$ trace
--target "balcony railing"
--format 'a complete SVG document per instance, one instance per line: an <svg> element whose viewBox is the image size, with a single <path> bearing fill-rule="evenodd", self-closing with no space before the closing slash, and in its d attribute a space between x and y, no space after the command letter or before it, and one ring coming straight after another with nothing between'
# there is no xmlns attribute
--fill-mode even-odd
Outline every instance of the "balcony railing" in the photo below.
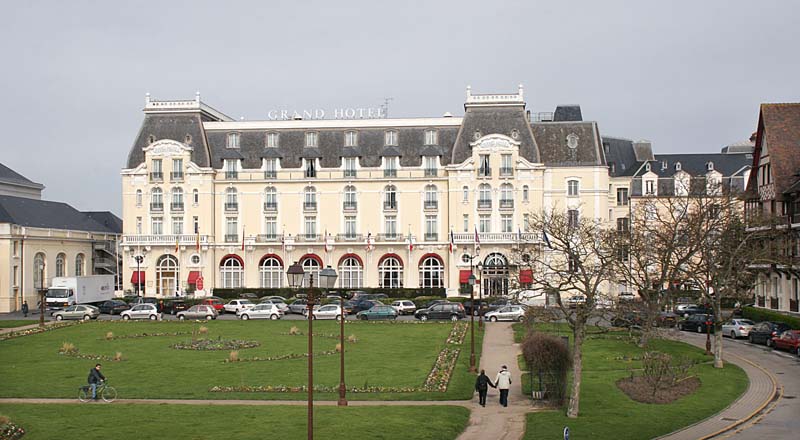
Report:
<svg viewBox="0 0 800 440"><path fill-rule="evenodd" d="M438 201L436 200L428 200L424 201L424 209L434 209L432 210L438 209Z"/></svg>
<svg viewBox="0 0 800 440"><path fill-rule="evenodd" d="M279 242L282 237L282 235L276 234L260 234L256 236L256 242L259 243L264 243Z"/></svg>
<svg viewBox="0 0 800 440"><path fill-rule="evenodd" d="M190 234L174 235L124 235L122 241L122 245L157 245L174 246L176 242L180 245L196 245L198 242L203 245L207 244L212 241L212 237L205 235Z"/></svg>
<svg viewBox="0 0 800 440"><path fill-rule="evenodd" d="M798 300L792 299L790 299L789 302L789 311L794 312L798 312L800 311L798 308Z"/></svg>
<svg viewBox="0 0 800 440"><path fill-rule="evenodd" d="M153 171L155 172L150 172L150 174L149 176L151 181L163 181L163 172L157 171Z"/></svg>
<svg viewBox="0 0 800 440"><path fill-rule="evenodd" d="M226 202L224 206L225 211L238 211L238 203L234 202Z"/></svg>
<svg viewBox="0 0 800 440"><path fill-rule="evenodd" d="M424 236L424 240L427 241L438 241L438 234L436 233L425 233Z"/></svg>
<svg viewBox="0 0 800 440"><path fill-rule="evenodd" d="M184 203L182 202L172 202L170 206L171 210L171 211L175 212L184 211Z"/></svg>
<svg viewBox="0 0 800 440"><path fill-rule="evenodd" d="M184 177L184 173L181 171L175 172L177 171L174 171L170 173L170 180L175 182L179 181L183 181Z"/></svg>
<svg viewBox="0 0 800 440"><path fill-rule="evenodd" d="M233 243L238 242L239 238L238 234L225 234L224 238L226 243Z"/></svg>
<svg viewBox="0 0 800 440"><path fill-rule="evenodd" d="M515 232L501 232L499 233L483 232L478 233L479 239L481 244L490 243L514 243L522 241L528 243L539 243L541 240L541 233L535 233L525 232L521 233ZM453 238L456 243L475 243L475 232L468 232L466 233L454 233Z"/></svg>
<svg viewBox="0 0 800 440"><path fill-rule="evenodd" d="M303 207L304 211L316 211L317 209L317 202L315 201L306 201L303 203Z"/></svg>
<svg viewBox="0 0 800 440"><path fill-rule="evenodd" d="M383 173L384 177L388 178L392 178L397 177L397 170L395 169L384 169Z"/></svg>
<svg viewBox="0 0 800 440"><path fill-rule="evenodd" d="M353 178L357 177L357 171L354 169L345 169L343 173L343 177L348 178Z"/></svg>
<svg viewBox="0 0 800 440"><path fill-rule="evenodd" d="M343 209L347 211L350 211L357 210L357 202L355 201L344 201L343 204Z"/></svg>
<svg viewBox="0 0 800 440"><path fill-rule="evenodd" d="M263 207L264 211L271 212L277 211L278 207L278 206L277 202L264 202L264 206Z"/></svg>
<svg viewBox="0 0 800 440"><path fill-rule="evenodd" d="M381 234L377 234L377 241L383 242L396 241L401 241L405 240L405 237L400 234L396 233L379 233Z"/></svg>
<svg viewBox="0 0 800 440"><path fill-rule="evenodd" d="M319 234L314 234L308 233L310 234L299 234L295 237L296 241L301 242L316 242L321 241L321 235Z"/></svg>
<svg viewBox="0 0 800 440"><path fill-rule="evenodd" d="M481 209L491 209L492 205L492 203L491 199L479 199L477 203L478 203L478 208Z"/></svg>
<svg viewBox="0 0 800 440"><path fill-rule="evenodd" d="M482 178L486 178L491 177L491 169L489 168L480 168L478 171L477 176Z"/></svg>
<svg viewBox="0 0 800 440"><path fill-rule="evenodd" d="M513 174L513 168L509 167L501 167L499 171L500 171L500 176L512 176Z"/></svg>
<svg viewBox="0 0 800 440"><path fill-rule="evenodd" d="M438 169L432 168L428 168L424 169L424 176L427 177L434 177L438 176Z"/></svg>
<svg viewBox="0 0 800 440"><path fill-rule="evenodd" d="M777 310L779 307L779 301L777 297L770 297L769 299L770 304L769 305L771 309Z"/></svg>
<svg viewBox="0 0 800 440"><path fill-rule="evenodd" d="M277 177L277 171L273 170L267 170L265 171L264 172L264 179L276 179Z"/></svg>
<svg viewBox="0 0 800 440"><path fill-rule="evenodd" d="M763 296L757 296L756 298L756 302L757 306L761 307L765 307L766 306L765 301L765 297Z"/></svg>
<svg viewBox="0 0 800 440"><path fill-rule="evenodd" d="M385 201L383 207L384 205L384 210L389 210L394 211L398 209L398 205L396 201Z"/></svg>
<svg viewBox="0 0 800 440"><path fill-rule="evenodd" d="M514 200L512 199L501 199L499 202L499 206L502 210L502 208L510 209L514 207Z"/></svg>
<svg viewBox="0 0 800 440"><path fill-rule="evenodd" d="M151 202L150 205L150 210L153 211L163 211L164 207L163 203L157 202Z"/></svg>
<svg viewBox="0 0 800 440"><path fill-rule="evenodd" d="M363 241L363 236L362 234L350 233L346 233L342 234L337 234L336 239L336 241Z"/></svg>
<svg viewBox="0 0 800 440"><path fill-rule="evenodd" d="M238 171L225 171L225 179L230 180L237 180L238 178Z"/></svg>

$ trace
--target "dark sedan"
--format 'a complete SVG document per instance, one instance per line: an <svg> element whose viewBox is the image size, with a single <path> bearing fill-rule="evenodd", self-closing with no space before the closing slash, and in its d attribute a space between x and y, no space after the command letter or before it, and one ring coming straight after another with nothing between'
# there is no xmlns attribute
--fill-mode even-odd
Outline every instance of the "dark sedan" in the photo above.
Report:
<svg viewBox="0 0 800 440"><path fill-rule="evenodd" d="M441 304L438 304L426 309L418 310L414 313L415 318L422 321L426 321L430 319L444 319L456 321L465 317L466 315L463 308L460 304L450 303L445 303Z"/></svg>
<svg viewBox="0 0 800 440"><path fill-rule="evenodd" d="M356 318L362 320L367 320L386 319L393 320L397 318L398 314L396 310L392 306L384 305L377 305L369 309L361 311L357 313Z"/></svg>
<svg viewBox="0 0 800 440"><path fill-rule="evenodd" d="M714 332L713 320L713 316L705 314L693 314L686 319L680 322L678 325L681 330L688 331L695 331L698 333L705 333L709 331L712 333ZM710 330L709 327L709 322L710 324Z"/></svg>
<svg viewBox="0 0 800 440"><path fill-rule="evenodd" d="M170 300L164 304L162 312L167 313L174 315L178 312L189 309L189 305L185 301L181 300Z"/></svg>
<svg viewBox="0 0 800 440"><path fill-rule="evenodd" d="M712 310L704 306L693 305L689 305L682 310L677 313L681 314L683 317L687 318L693 315L698 314L703 314L707 315L712 313Z"/></svg>
<svg viewBox="0 0 800 440"><path fill-rule="evenodd" d="M352 307L352 312L357 314L359 312L371 309L375 306L380 305L385 305L379 301L369 300L363 300L354 303Z"/></svg>
<svg viewBox="0 0 800 440"><path fill-rule="evenodd" d="M473 314L476 316L480 315L484 315L485 313L489 311L489 306L488 302L484 301L475 301L475 310L473 311L472 301L468 300L463 302L463 304L465 311L468 315Z"/></svg>
<svg viewBox="0 0 800 440"><path fill-rule="evenodd" d="M791 327L784 323L765 321L756 324L753 326L748 335L749 342L757 344L764 344L770 348L772 345L772 338L781 335L784 331L792 329Z"/></svg>
<svg viewBox="0 0 800 440"><path fill-rule="evenodd" d="M116 314L120 314L123 310L127 310L131 307L125 302L120 300L109 300L100 304L98 307L100 309L100 313L104 313L112 315Z"/></svg>

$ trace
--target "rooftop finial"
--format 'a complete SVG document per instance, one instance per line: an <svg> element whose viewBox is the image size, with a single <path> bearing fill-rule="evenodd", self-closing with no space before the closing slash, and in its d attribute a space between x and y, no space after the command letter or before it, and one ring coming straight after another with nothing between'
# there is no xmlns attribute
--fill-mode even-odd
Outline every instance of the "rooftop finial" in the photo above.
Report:
<svg viewBox="0 0 800 440"><path fill-rule="evenodd" d="M471 95L471 85L467 85L466 90L466 95L467 99L469 99Z"/></svg>
<svg viewBox="0 0 800 440"><path fill-rule="evenodd" d="M150 94L148 91L145 96L145 103L146 105L149 104L150 100Z"/></svg>
<svg viewBox="0 0 800 440"><path fill-rule="evenodd" d="M518 87L518 95L521 97L519 98L523 98L523 96L524 88L522 84L519 84Z"/></svg>
<svg viewBox="0 0 800 440"><path fill-rule="evenodd" d="M196 90L195 101L199 103L200 101L200 91L198 90L197 92Z"/></svg>

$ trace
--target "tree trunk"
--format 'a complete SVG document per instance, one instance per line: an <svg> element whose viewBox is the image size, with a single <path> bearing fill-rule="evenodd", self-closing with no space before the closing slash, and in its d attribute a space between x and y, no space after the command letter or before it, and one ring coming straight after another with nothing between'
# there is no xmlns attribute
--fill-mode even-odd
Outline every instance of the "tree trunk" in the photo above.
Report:
<svg viewBox="0 0 800 440"><path fill-rule="evenodd" d="M643 323L641 336L639 343L639 347L643 348L647 348L648 344L653 332L653 325L658 313L659 306L658 301L651 298L646 304L645 322Z"/></svg>
<svg viewBox="0 0 800 440"><path fill-rule="evenodd" d="M581 380L582 374L582 347L585 331L585 322L576 322L573 331L573 367L572 384L567 412L568 418L577 418L579 413Z"/></svg>
<svg viewBox="0 0 800 440"><path fill-rule="evenodd" d="M723 360L723 339L722 330L721 307L721 295L718 293L716 297L712 301L712 305L715 317L713 326L714 328L714 344L713 348L714 360L714 368L723 368L724 365Z"/></svg>

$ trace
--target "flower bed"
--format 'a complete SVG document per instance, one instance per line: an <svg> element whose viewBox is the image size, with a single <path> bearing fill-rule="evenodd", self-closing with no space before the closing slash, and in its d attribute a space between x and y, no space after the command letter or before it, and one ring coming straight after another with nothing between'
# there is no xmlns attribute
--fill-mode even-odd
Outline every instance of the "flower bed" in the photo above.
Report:
<svg viewBox="0 0 800 440"><path fill-rule="evenodd" d="M101 361L118 362L124 360L121 355L112 357L108 356L95 354L85 353L80 353L78 349L74 348L75 349L68 350L60 349L58 353L62 355L74 358L81 359L94 360Z"/></svg>
<svg viewBox="0 0 800 440"><path fill-rule="evenodd" d="M317 333L313 333L311 334L315 337L319 337L323 338L336 339L336 340L340 339L340 335L338 334L329 334ZM305 336L306 334L301 331L298 331L293 333L287 332L280 333L281 335L288 336Z"/></svg>
<svg viewBox="0 0 800 440"><path fill-rule="evenodd" d="M25 430L21 427L11 422L7 418L3 417L0 420L0 440L16 440L21 438L26 434Z"/></svg>
<svg viewBox="0 0 800 440"><path fill-rule="evenodd" d="M453 327L446 341L447 344L454 344L458 345L462 344L467 333L468 325L466 322L456 322Z"/></svg>
<svg viewBox="0 0 800 440"><path fill-rule="evenodd" d="M307 386L292 387L281 385L258 385L250 386L243 385L239 386L214 386L209 389L210 392L231 393L235 392L250 393L303 393L307 392ZM353 387L347 388L347 392L354 393L407 393L424 391L417 387L395 387L373 386L365 387ZM339 391L339 386L328 386L314 385L314 392L329 393L334 393Z"/></svg>
<svg viewBox="0 0 800 440"><path fill-rule="evenodd" d="M230 358L224 360L223 363L248 362L273 361L303 358L308 357L308 353L292 353L290 354L279 355L267 357L262 357L240 358L235 360L231 360ZM324 356L337 354L339 350L333 349L315 353L314 352L314 356Z"/></svg>
<svg viewBox="0 0 800 440"><path fill-rule="evenodd" d="M444 392L446 391L460 351L460 349L448 347L444 347L440 352L431 370L422 387L422 391L433 391Z"/></svg>
<svg viewBox="0 0 800 440"><path fill-rule="evenodd" d="M201 339L199 340L180 342L171 346L172 348L182 350L196 350L201 351L224 350L238 350L259 347L261 343L257 341L237 340L217 340Z"/></svg>
<svg viewBox="0 0 800 440"><path fill-rule="evenodd" d="M42 333L45 332L50 331L69 326L76 325L80 324L82 321L74 323L57 323L45 325L45 327L37 327L29 329L5 333L0 335L0 341L12 339L19 337Z"/></svg>
<svg viewBox="0 0 800 440"><path fill-rule="evenodd" d="M149 333L145 332L143 333L123 335L109 337L103 338L106 340L130 339L139 338L150 337L173 336L180 336L190 334L190 332L157 332Z"/></svg>

